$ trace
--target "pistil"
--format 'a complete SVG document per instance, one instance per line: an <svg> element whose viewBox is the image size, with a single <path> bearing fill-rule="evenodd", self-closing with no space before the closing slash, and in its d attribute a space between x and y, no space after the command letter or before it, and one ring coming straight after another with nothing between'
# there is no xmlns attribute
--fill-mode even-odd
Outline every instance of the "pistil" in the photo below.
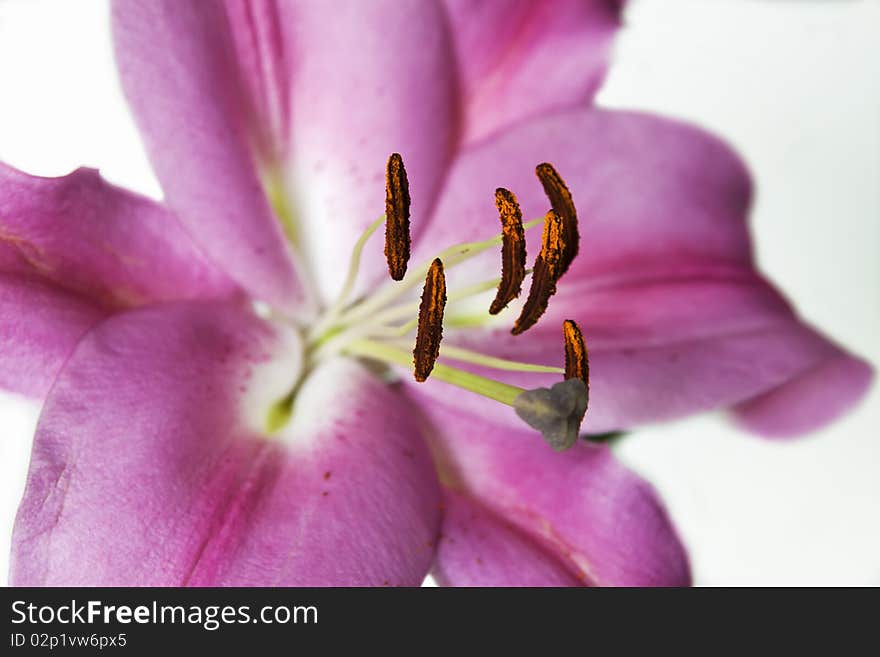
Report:
<svg viewBox="0 0 880 657"><path fill-rule="evenodd" d="M512 407L520 418L539 432L555 451L560 451L571 447L578 437L579 429L586 407L585 387L581 379L568 379L556 384L552 388L525 389L493 380L470 372L447 366L441 363L434 363L431 377ZM409 354L388 344L367 340L350 342L344 353L408 367L411 361Z"/></svg>

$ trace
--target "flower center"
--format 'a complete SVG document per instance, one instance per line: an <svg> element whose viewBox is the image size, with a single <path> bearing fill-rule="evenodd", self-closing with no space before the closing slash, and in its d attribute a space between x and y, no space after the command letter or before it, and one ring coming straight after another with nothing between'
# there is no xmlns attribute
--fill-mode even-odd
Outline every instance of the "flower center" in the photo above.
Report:
<svg viewBox="0 0 880 657"><path fill-rule="evenodd" d="M518 336L536 324L544 313L558 281L579 252L576 210L564 181L549 163L539 164L535 170L552 206L545 216L525 223L514 193L500 187L494 194L503 231L482 241L457 244L443 250L430 261L408 270L410 253L409 196L408 178L400 154L389 157L386 175L386 212L365 230L353 247L346 278L336 300L307 332L306 371L328 358L342 354L396 366L413 367L415 380L423 384L431 377L513 407L520 418L540 432L555 450L566 449L575 443L587 407L589 386L587 352L578 324L568 319L562 327L565 369L505 359L442 343L444 321L449 322L447 310L496 289L496 296L488 308L466 322L481 326L501 315L511 302L519 296L524 279L531 277L529 294L510 332ZM364 247L383 222L386 228L385 253L391 280L367 296L352 300ZM501 276L447 292L445 271L501 245ZM550 388L524 389L450 365L449 361L508 371L560 374L563 380ZM270 413L269 431L277 431L292 415L297 390L296 386ZM543 224L541 248L532 269L526 269L526 231ZM423 293L419 302L409 298L420 285ZM416 344L411 350L413 332Z"/></svg>

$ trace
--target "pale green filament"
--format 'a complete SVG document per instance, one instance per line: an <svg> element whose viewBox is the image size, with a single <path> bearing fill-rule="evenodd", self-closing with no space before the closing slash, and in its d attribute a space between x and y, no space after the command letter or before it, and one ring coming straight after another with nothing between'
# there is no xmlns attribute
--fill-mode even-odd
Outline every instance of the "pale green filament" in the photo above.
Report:
<svg viewBox="0 0 880 657"><path fill-rule="evenodd" d="M447 302L447 307L457 301L464 300L498 287L501 281L499 277L475 284L448 295ZM447 312L444 323L454 327L468 327L483 326L494 318L484 313L469 315L451 313ZM406 317L418 312L419 306L418 302L395 307L386 311L390 317L384 317L385 313L378 315L384 322L401 317ZM392 332L384 331L379 334L383 335L402 336L417 327L419 318L415 317L406 323L391 330ZM524 274L531 275L533 270L528 268Z"/></svg>
<svg viewBox="0 0 880 657"><path fill-rule="evenodd" d="M563 368L526 363L483 355L481 353L449 345L441 345L440 360L447 359L481 365L495 369L511 371L564 374L565 370Z"/></svg>
<svg viewBox="0 0 880 657"><path fill-rule="evenodd" d="M524 389L444 365L436 362L431 373L431 378L443 381L511 406L516 398L522 393ZM384 343L367 340L356 340L346 345L344 352L353 355L361 356L404 366L412 366L413 362L412 354Z"/></svg>
<svg viewBox="0 0 880 657"><path fill-rule="evenodd" d="M378 293L343 311L356 279L363 249L370 236L374 233L385 219L384 215L366 229L355 244L345 282L336 302L310 332L308 352L312 361L318 361L345 350L352 341L402 337L418 326L419 301L415 301L388 307L386 306L423 281L430 264L427 262L415 270L410 270L402 281L380 289ZM447 269L501 243L504 235L498 234L485 241L458 244L442 251L439 256ZM447 305L481 294L497 287L501 279L497 277L468 286L448 294ZM559 369L494 358L486 356L478 363L499 369L556 373ZM476 363L477 354L452 347L458 355L457 359ZM526 230L543 222L543 217L524 224ZM394 326L393 322L406 318L412 318L401 326ZM452 358L452 352L443 347L447 355ZM487 319L481 315L483 323Z"/></svg>
<svg viewBox="0 0 880 657"><path fill-rule="evenodd" d="M319 339L313 341L313 348L316 349L315 358L319 360L337 351L350 340L367 337L374 338L401 338L418 326L419 301L391 307L374 315L368 322L344 328L338 325L331 330L325 330ZM495 278L475 284L448 295L447 307L457 301L464 300L497 287L501 278ZM394 326L389 323L412 316L411 320L399 326ZM484 321L488 316L481 315ZM528 269L527 274L532 272Z"/></svg>
<svg viewBox="0 0 880 657"><path fill-rule="evenodd" d="M384 214L369 226L355 243L346 277L337 299L308 335L307 360L313 364L335 354L359 356L409 368L413 366L411 346L394 343L418 326L419 301L392 304L409 291L422 284L431 261L409 271L402 281L384 285L377 292L346 308L355 285L363 251L368 240L385 220ZM565 373L561 368L519 362L485 355L470 350L445 344L440 347L440 362L434 364L431 377L509 405L522 393L523 389L450 366L445 361L458 361L506 371L560 374ZM499 234L483 241L459 244L444 250L438 255L447 269L502 243L503 236ZM448 293L447 305L485 293L497 287L501 280L497 277ZM270 430L274 431L285 425L291 414L293 398L292 393L272 409L268 421ZM544 223L542 218L524 224L524 230ZM486 313L481 316L481 323L493 319ZM448 318L450 325L457 316L451 312ZM399 326L395 326L396 321L409 320Z"/></svg>
<svg viewBox="0 0 880 657"><path fill-rule="evenodd" d="M471 314L450 314L444 318L444 324L452 328L475 328L484 327L495 318L485 313L473 313Z"/></svg>
<svg viewBox="0 0 880 657"><path fill-rule="evenodd" d="M309 334L309 339L315 339L332 326L345 306L354 287L362 256L365 245L374 232L386 221L384 213L364 231L355 244L350 261L346 279L336 301L321 321L316 324Z"/></svg>
<svg viewBox="0 0 880 657"><path fill-rule="evenodd" d="M430 259L414 270L410 270L401 282L387 285L376 294L355 305L341 315L340 321L348 324L368 316L372 313L398 298L413 288L423 284L425 276L435 258ZM443 262L445 270L465 261L494 246L501 244L503 238L503 234L497 234L491 238L480 242L463 243L447 248L435 256ZM528 229L543 223L544 219L540 218L524 224L524 229Z"/></svg>
<svg viewBox="0 0 880 657"><path fill-rule="evenodd" d="M416 302L394 306L384 311L378 313L371 318L371 323L376 324L386 324L395 320L413 316L418 313L420 304L417 300ZM500 278L495 278L469 286L447 296L447 305L482 293L495 288L500 284Z"/></svg>

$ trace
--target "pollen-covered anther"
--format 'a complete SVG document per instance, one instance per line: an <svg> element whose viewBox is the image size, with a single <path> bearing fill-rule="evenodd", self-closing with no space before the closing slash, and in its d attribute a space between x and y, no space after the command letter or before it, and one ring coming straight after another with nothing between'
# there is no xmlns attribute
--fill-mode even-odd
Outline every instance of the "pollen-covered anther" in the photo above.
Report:
<svg viewBox="0 0 880 657"><path fill-rule="evenodd" d="M435 258L428 271L422 294L418 317L418 324L415 348L413 352L414 360L414 374L416 381L423 382L428 378L439 355L440 344L442 339L442 327L443 317L446 300L446 285L443 264L439 258Z"/></svg>
<svg viewBox="0 0 880 657"><path fill-rule="evenodd" d="M589 387L589 373L588 354L583 335L577 323L572 320L564 320L563 325L563 330L565 349L565 379L578 378L582 380Z"/></svg>
<svg viewBox="0 0 880 657"><path fill-rule="evenodd" d="M588 353L582 333L577 323L572 320L564 320L563 325L563 330L565 350L565 379L578 379L583 382L586 390L586 403L584 407L585 414L589 401L589 368Z"/></svg>
<svg viewBox="0 0 880 657"><path fill-rule="evenodd" d="M393 153L388 160L386 171L386 200L385 207L386 227L385 254L391 279L398 281L402 280L406 272L411 248L410 225L410 196L407 176L402 158L399 153Z"/></svg>
<svg viewBox="0 0 880 657"><path fill-rule="evenodd" d="M536 323L546 310L550 298L556 291L556 283L561 273L561 265L566 248L562 218L553 210L549 210L545 217L542 238L542 247L534 266L529 294L520 314L511 331L513 335L519 335Z"/></svg>
<svg viewBox="0 0 880 657"><path fill-rule="evenodd" d="M497 314L502 310L513 300L519 296L526 271L526 249L522 213L516 198L513 193L503 188L498 188L495 193L495 200L502 226L502 274L496 296L490 306L489 313L493 315Z"/></svg>
<svg viewBox="0 0 880 657"><path fill-rule="evenodd" d="M571 195L567 186L562 178L551 164L545 162L536 166L536 173L551 204L552 209L562 219L562 233L565 244L565 248L559 268L559 276L564 275L579 251L579 235L576 209Z"/></svg>

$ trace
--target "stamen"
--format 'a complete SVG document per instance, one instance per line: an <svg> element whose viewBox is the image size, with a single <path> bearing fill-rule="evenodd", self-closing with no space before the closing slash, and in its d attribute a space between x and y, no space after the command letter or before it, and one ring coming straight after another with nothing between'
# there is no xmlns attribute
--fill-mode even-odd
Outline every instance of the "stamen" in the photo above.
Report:
<svg viewBox="0 0 880 657"><path fill-rule="evenodd" d="M582 333L577 323L572 320L564 320L563 329L565 348L565 379L578 378L589 388L589 373L588 354Z"/></svg>
<svg viewBox="0 0 880 657"><path fill-rule="evenodd" d="M440 357L440 361L450 360L471 363L495 369L507 371L544 373L553 373L560 374L564 372L561 368L521 362L484 355L478 352L450 345L444 345Z"/></svg>
<svg viewBox="0 0 880 657"><path fill-rule="evenodd" d="M486 397L507 405L513 406L515 399L524 392L524 389L493 380L482 376L438 363L434 367L432 374L434 378ZM368 340L355 340L346 345L344 353L371 358L381 361L406 366L411 364L411 358L408 353L385 343Z"/></svg>
<svg viewBox="0 0 880 657"><path fill-rule="evenodd" d="M566 449L576 442L588 402L589 365L582 333L576 323L567 319L563 325L566 359L565 368L513 361L449 345L443 348L443 362L439 362L446 303L469 298L498 287L488 315L498 314L520 295L525 275L533 274L529 294L511 332L516 336L534 325L545 312L558 281L570 265L578 250L577 215L568 189L551 164L539 164L536 171L552 206L544 218L525 223L515 195L503 188L496 189L496 201L503 232L484 241L458 244L443 250L438 257L407 273L411 249L410 226L410 198L407 175L401 156L394 152L388 159L386 177L386 214L368 227L355 244L349 268L339 296L308 336L307 361L309 366L338 353L369 358L396 365L413 365L415 381L424 382L430 376L513 407L520 418L542 434L555 450ZM354 304L347 305L354 288L364 246L383 219L386 225L385 255L392 280ZM502 277L469 285L448 296L444 271L498 244L502 245ZM525 389L447 365L446 359L507 371L564 374L565 379L549 388ZM542 244L533 270L526 270L525 230L543 222ZM297 386L270 411L267 425L274 431L290 419ZM425 278L420 302L389 305L413 290ZM412 357L396 342L414 327L417 331ZM412 316L417 308L418 318L397 326L396 321ZM481 323L491 319L484 314Z"/></svg>
<svg viewBox="0 0 880 657"><path fill-rule="evenodd" d="M349 268L342 288L335 302L321 320L316 323L310 331L308 336L310 341L318 340L336 320L344 308L354 288L364 248L368 240L379 227L387 219L382 215L365 229L355 244L349 263Z"/></svg>
<svg viewBox="0 0 880 657"><path fill-rule="evenodd" d="M335 316L321 322L320 331L310 335L310 341L313 346L312 355L314 359L321 360L339 351L351 340L368 337L401 338L418 327L418 314L420 303L418 301L395 306L373 313L367 322L350 323L347 327L339 323L334 330L327 330L332 322L336 321ZM444 314L444 323L450 327L456 320L460 326L463 315L449 315L449 306L455 302L469 298L497 287L501 279L496 278L468 286L448 294ZM394 321L412 316L412 319L399 326L391 325ZM483 325L486 320L486 315L480 314L476 325ZM399 286L403 286L414 272L410 272ZM449 267L444 262L444 273ZM526 270L526 275L530 274L532 270Z"/></svg>
<svg viewBox="0 0 880 657"><path fill-rule="evenodd" d="M427 274L419 309L417 334L415 347L413 351L414 361L414 374L416 381L423 382L429 377L439 353L442 336L442 326L443 316L446 300L446 285L443 264L439 258L435 258Z"/></svg>
<svg viewBox="0 0 880 657"><path fill-rule="evenodd" d="M388 284L362 301L350 307L340 318L341 323L350 324L371 316L374 312L406 294L411 289L419 285L430 267L431 262L425 262L416 269L409 272L399 284ZM442 260L445 268L449 269L503 242L503 235L499 234L483 241L460 243L443 250L436 256ZM524 229L528 230L542 223L545 219L541 218L524 223ZM489 289L498 285L496 281Z"/></svg>
<svg viewBox="0 0 880 657"><path fill-rule="evenodd" d="M397 153L393 153L389 158L386 171L386 231L385 254L391 278L396 281L402 280L405 275L410 254L411 243L410 230L410 198L407 175L401 156Z"/></svg>
<svg viewBox="0 0 880 657"><path fill-rule="evenodd" d="M561 218L554 210L550 210L545 217L541 251L536 260L528 297L512 330L512 335L518 335L534 325L546 310L550 298L556 291L556 283L560 275L560 266L566 247L563 234L564 230Z"/></svg>
<svg viewBox="0 0 880 657"><path fill-rule="evenodd" d="M526 251L522 214L515 196L509 191L503 188L498 188L495 193L495 201L499 212L502 225L502 275L496 296L489 309L490 314L495 315L505 308L511 301L519 296L525 275Z"/></svg>
<svg viewBox="0 0 880 657"><path fill-rule="evenodd" d="M586 395L581 422L587 410L589 403L589 370L588 353L582 333L577 323L572 320L564 320L563 325L563 331L565 347L565 379L577 379L583 382Z"/></svg>
<svg viewBox="0 0 880 657"><path fill-rule="evenodd" d="M536 173L550 201L553 211L562 218L562 236L565 243L565 247L560 265L559 277L566 273L571 263L578 254L579 246L579 234L577 222L577 212L570 193L564 181L552 165L548 163L541 163L536 168Z"/></svg>
<svg viewBox="0 0 880 657"><path fill-rule="evenodd" d="M382 324L403 318L411 317L417 313L420 306L420 302L414 302L393 306L372 316L371 321L375 324ZM453 302L469 298L492 289L498 286L499 282L498 278L480 282L466 287L447 295L447 305ZM449 267L444 263L444 271Z"/></svg>

